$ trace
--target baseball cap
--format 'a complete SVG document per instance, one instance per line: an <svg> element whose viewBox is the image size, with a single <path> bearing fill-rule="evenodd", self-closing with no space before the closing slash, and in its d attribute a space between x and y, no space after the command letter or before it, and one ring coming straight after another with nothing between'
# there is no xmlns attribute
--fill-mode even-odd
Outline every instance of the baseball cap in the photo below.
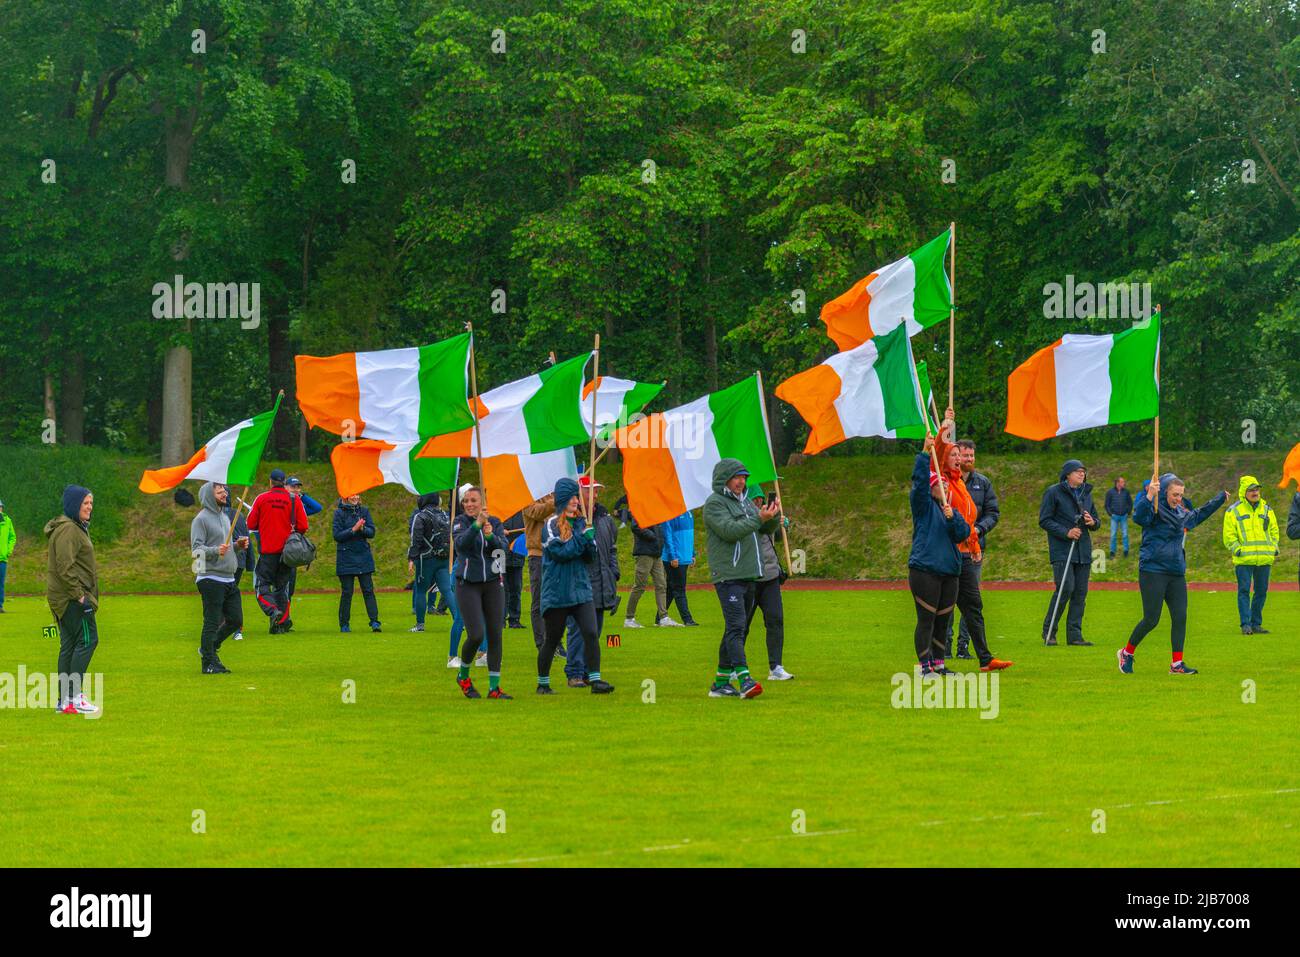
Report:
<svg viewBox="0 0 1300 957"><path fill-rule="evenodd" d="M578 481L581 488L587 488L592 487L593 483L591 477L588 475L581 475ZM599 488L604 488L603 484L595 481L594 487Z"/></svg>
<svg viewBox="0 0 1300 957"><path fill-rule="evenodd" d="M273 482L284 483L286 479L286 474L282 469L276 468L271 471L269 478Z"/></svg>
<svg viewBox="0 0 1300 957"><path fill-rule="evenodd" d="M299 488L303 484L299 478L295 476L290 476L285 484L292 486L299 486Z"/></svg>

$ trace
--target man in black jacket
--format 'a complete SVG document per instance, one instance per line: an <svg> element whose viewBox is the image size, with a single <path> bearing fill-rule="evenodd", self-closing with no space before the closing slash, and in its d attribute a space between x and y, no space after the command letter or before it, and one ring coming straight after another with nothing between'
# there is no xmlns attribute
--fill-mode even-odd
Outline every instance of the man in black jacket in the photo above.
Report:
<svg viewBox="0 0 1300 957"><path fill-rule="evenodd" d="M974 565L975 584L978 589L982 576L982 571L988 554L984 552L986 534L994 528L1000 519L1000 510L997 496L991 482L987 476L975 470L975 442L969 439L961 439L956 444L961 451L960 466L967 489L977 509L975 527L978 532L981 550L985 559ZM964 615L959 622L957 658L972 659L969 648L971 637ZM952 651L953 615L949 619L946 641L946 650L949 655Z"/></svg>
<svg viewBox="0 0 1300 957"><path fill-rule="evenodd" d="M521 624L523 575L527 559L526 547L522 551L516 550L516 544L525 533L524 520L521 509L504 521L504 526L511 539L511 548L507 551L504 583L505 593L506 626L511 629L521 629L525 626Z"/></svg>
<svg viewBox="0 0 1300 957"><path fill-rule="evenodd" d="M635 573L634 584L629 596L624 625L627 629L643 627L635 620L636 606L648 583L653 580L656 604L655 624L661 626L676 626L680 624L667 615L667 583L662 557L664 541L664 530L662 524L644 528L637 523L634 516L629 513L629 526L633 534L633 554L635 562Z"/></svg>
<svg viewBox="0 0 1300 957"><path fill-rule="evenodd" d="M1093 487L1086 481L1086 470L1081 460L1069 459L1062 466L1059 481L1045 490L1040 508L1039 525L1047 534L1050 560L1053 570L1055 589L1043 623L1042 635L1045 645L1057 645L1056 630L1062 616L1067 615L1067 644L1073 646L1091 646L1083 637L1082 628L1092 556L1090 530L1099 527L1091 492Z"/></svg>
<svg viewBox="0 0 1300 957"><path fill-rule="evenodd" d="M1108 490L1104 498L1104 506L1111 520L1109 551L1109 557L1114 558L1116 553L1117 538L1122 532L1123 557L1128 557L1130 548L1128 520L1133 508L1132 494L1126 489L1126 480L1121 476L1116 479L1112 488Z"/></svg>
<svg viewBox="0 0 1300 957"><path fill-rule="evenodd" d="M1295 540L1300 540L1300 490L1293 497L1288 516L1286 531L1288 539Z"/></svg>

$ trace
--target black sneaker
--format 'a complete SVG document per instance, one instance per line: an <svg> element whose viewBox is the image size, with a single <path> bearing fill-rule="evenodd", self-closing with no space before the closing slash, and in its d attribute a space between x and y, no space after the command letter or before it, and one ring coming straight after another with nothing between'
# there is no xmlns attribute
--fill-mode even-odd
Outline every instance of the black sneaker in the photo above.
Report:
<svg viewBox="0 0 1300 957"><path fill-rule="evenodd" d="M969 651L967 646L963 645L959 645L955 658L969 660L975 658Z"/></svg>
<svg viewBox="0 0 1300 957"><path fill-rule="evenodd" d="M1067 646L1088 647L1093 646L1093 643L1084 639L1077 640L1067 640Z"/></svg>
<svg viewBox="0 0 1300 957"><path fill-rule="evenodd" d="M681 624L688 627L699 627L699 623L692 619L684 619Z"/></svg>
<svg viewBox="0 0 1300 957"><path fill-rule="evenodd" d="M761 694L763 690L760 684L750 677L745 679L741 685L739 692L740 697L747 699L754 698Z"/></svg>
<svg viewBox="0 0 1300 957"><path fill-rule="evenodd" d="M286 619L280 626L280 633L287 633L291 631L293 627L293 623L291 619Z"/></svg>
<svg viewBox="0 0 1300 957"><path fill-rule="evenodd" d="M1253 634L1270 634L1271 632L1267 629L1260 626L1253 626L1251 630Z"/></svg>
<svg viewBox="0 0 1300 957"><path fill-rule="evenodd" d="M716 698L731 697L739 698L741 694L735 687L728 683L725 685L711 685L707 696Z"/></svg>
<svg viewBox="0 0 1300 957"><path fill-rule="evenodd" d="M1052 636L1044 636L1044 646L1057 646L1057 639L1054 635Z"/></svg>
<svg viewBox="0 0 1300 957"><path fill-rule="evenodd" d="M1241 628L1241 635L1251 635L1255 632L1251 625L1242 625Z"/></svg>
<svg viewBox="0 0 1300 957"><path fill-rule="evenodd" d="M370 628L373 633L381 633L381 622L375 621L370 623Z"/></svg>
<svg viewBox="0 0 1300 957"><path fill-rule="evenodd" d="M272 621L269 628L269 635L278 635L282 633L282 630L280 625Z"/></svg>
<svg viewBox="0 0 1300 957"><path fill-rule="evenodd" d="M1180 661L1170 665L1169 674L1174 675L1193 675L1198 673L1198 670L1186 665L1184 661Z"/></svg>
<svg viewBox="0 0 1300 957"><path fill-rule="evenodd" d="M536 694L541 695L552 695L556 692L548 685L538 685L536 689Z"/></svg>
<svg viewBox="0 0 1300 957"><path fill-rule="evenodd" d="M204 662L201 666L201 673L205 675L213 675L229 673L227 669L214 662Z"/></svg>
<svg viewBox="0 0 1300 957"><path fill-rule="evenodd" d="M521 629L525 627L518 620L514 620L508 621L508 628L513 629Z"/></svg>
<svg viewBox="0 0 1300 957"><path fill-rule="evenodd" d="M219 673L227 674L232 673L217 656L214 655L211 663L218 669Z"/></svg>
<svg viewBox="0 0 1300 957"><path fill-rule="evenodd" d="M612 693L615 689L613 685L600 678L590 682L590 686L592 694L607 694Z"/></svg>

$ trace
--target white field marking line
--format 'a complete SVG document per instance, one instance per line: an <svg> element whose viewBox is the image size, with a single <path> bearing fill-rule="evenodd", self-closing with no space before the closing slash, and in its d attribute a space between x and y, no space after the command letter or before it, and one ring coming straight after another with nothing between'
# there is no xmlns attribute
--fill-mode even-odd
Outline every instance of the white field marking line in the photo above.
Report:
<svg viewBox="0 0 1300 957"><path fill-rule="evenodd" d="M612 855L618 852L612 848L600 851L579 851L569 854L542 856L442 865L447 868L465 868L506 866L522 864L543 863L562 860L575 860L583 857ZM727 841L728 844L753 844L793 838L802 838L838 835L857 832L855 828L807 832L803 834L782 834L773 836L747 838L736 841ZM721 843L717 840L707 840L693 841L688 838L677 843L644 847L640 849L644 853L648 853L692 847L701 847Z"/></svg>
<svg viewBox="0 0 1300 957"><path fill-rule="evenodd" d="M1205 801L1225 800L1258 796L1268 796L1300 793L1300 788L1269 789L1268 790L1163 800L1156 800L1143 802L1145 806L1158 806ZM955 820L934 820L920 822L920 826L941 826L951 824L964 824L1003 819L1008 815L999 815ZM1043 816L1048 812L1035 811L1014 815L1020 818ZM1135 804L1128 803L1111 806L1112 810L1132 808Z"/></svg>

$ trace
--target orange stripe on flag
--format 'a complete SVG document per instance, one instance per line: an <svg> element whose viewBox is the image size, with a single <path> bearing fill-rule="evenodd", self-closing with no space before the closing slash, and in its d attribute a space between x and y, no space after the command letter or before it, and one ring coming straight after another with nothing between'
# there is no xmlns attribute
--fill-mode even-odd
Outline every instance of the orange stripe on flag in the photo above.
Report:
<svg viewBox="0 0 1300 957"><path fill-rule="evenodd" d="M297 402L309 426L318 427L335 434L344 434L347 422L352 422L352 435L362 435L365 425L360 416L360 393L354 352L327 357L319 357L300 355L295 357Z"/></svg>
<svg viewBox="0 0 1300 957"><path fill-rule="evenodd" d="M187 463L175 466L156 470L146 470L143 475L138 487L143 492L154 494L174 488L178 485L201 463L206 460L206 446L196 452Z"/></svg>
<svg viewBox="0 0 1300 957"><path fill-rule="evenodd" d="M1042 440L1055 436L1060 428L1058 414L1056 390L1055 350L1062 343L1059 339L1051 345L1038 351L1011 373L1008 379L1008 406L1006 432L1029 439Z"/></svg>
<svg viewBox="0 0 1300 957"><path fill-rule="evenodd" d="M395 448L392 444L377 440L364 439L339 444L331 451L331 461L334 471L339 495L344 498L384 484L385 480L379 468L379 457L381 452Z"/></svg>
<svg viewBox="0 0 1300 957"><path fill-rule="evenodd" d="M418 454L418 458L432 457L436 458L473 457L473 427L459 431L430 438Z"/></svg>
<svg viewBox="0 0 1300 957"><path fill-rule="evenodd" d="M666 442L666 422L661 414L652 415L615 432L615 443L624 457L623 476L629 507L642 527L660 523L680 515L687 511L673 459Z"/></svg>
<svg viewBox="0 0 1300 957"><path fill-rule="evenodd" d="M869 318L869 306L872 298L866 287L877 277L875 272L854 284L849 290L823 305L820 317L827 327L827 334L837 345L839 351L847 351L874 337Z"/></svg>
<svg viewBox="0 0 1300 957"><path fill-rule="evenodd" d="M529 489L517 455L508 455L487 456L483 461L483 478L493 515L509 516L531 504L535 498Z"/></svg>
<svg viewBox="0 0 1300 957"><path fill-rule="evenodd" d="M1282 477L1278 488L1286 488L1290 481L1294 478L1300 486L1300 444L1296 444L1288 454L1284 463Z"/></svg>
<svg viewBox="0 0 1300 957"><path fill-rule="evenodd" d="M815 454L846 439L838 413L833 404L840 396L843 386L841 379L831 366L820 364L795 375L779 384L775 391L776 396L794 407L810 426L810 434L804 452L808 454Z"/></svg>

